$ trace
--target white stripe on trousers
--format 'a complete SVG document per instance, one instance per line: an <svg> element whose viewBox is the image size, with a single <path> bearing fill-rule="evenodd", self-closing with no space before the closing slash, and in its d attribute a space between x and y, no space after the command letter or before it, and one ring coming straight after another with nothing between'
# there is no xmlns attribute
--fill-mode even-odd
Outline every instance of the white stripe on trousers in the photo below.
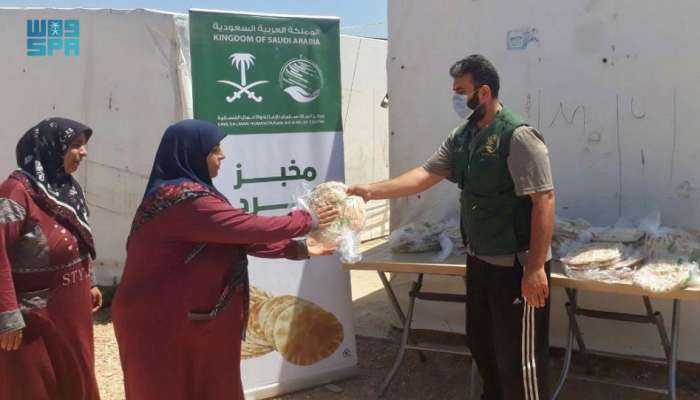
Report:
<svg viewBox="0 0 700 400"><path fill-rule="evenodd" d="M535 308L530 305L530 312L531 334L531 339L532 351L531 355L532 361L532 370L533 380L534 386L535 400L539 400L539 394L537 374L536 357L535 338L535 334L536 330L535 327Z"/></svg>
<svg viewBox="0 0 700 400"><path fill-rule="evenodd" d="M539 400L539 394L537 376L535 354L535 331L534 308L526 302L523 306L522 331L521 340L521 359L523 371L523 379L525 400Z"/></svg>

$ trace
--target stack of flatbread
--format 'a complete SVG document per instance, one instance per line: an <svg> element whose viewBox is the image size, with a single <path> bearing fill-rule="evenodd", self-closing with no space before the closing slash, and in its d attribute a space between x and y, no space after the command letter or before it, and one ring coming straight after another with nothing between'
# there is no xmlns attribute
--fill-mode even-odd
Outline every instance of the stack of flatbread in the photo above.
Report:
<svg viewBox="0 0 700 400"><path fill-rule="evenodd" d="M250 287L250 308L246 339L242 344L241 359L249 359L259 357L274 351L278 351L284 359L293 364L304 366L314 364L330 356L338 349L344 338L343 326L333 314L324 310L314 303L292 295L274 296L256 287Z"/></svg>
<svg viewBox="0 0 700 400"><path fill-rule="evenodd" d="M312 191L310 198L310 204L313 208L336 207L340 214L338 219L329 227L322 229L317 229L311 233L311 237L320 241L330 247L336 245L346 232L352 232L359 233L364 227L366 219L365 203L359 196L347 196L347 186L342 183L330 181L319 185Z"/></svg>
<svg viewBox="0 0 700 400"><path fill-rule="evenodd" d="M606 228L602 230L596 230L592 231L592 240L597 242L618 243L635 243L639 242L644 238L645 234L642 230L635 228L626 228L612 227L610 228Z"/></svg>
<svg viewBox="0 0 700 400"><path fill-rule="evenodd" d="M686 287L691 280L691 267L693 264L686 262L681 262L671 259L662 259L648 263L637 271L634 275L633 280L633 284L647 291L657 293L668 292Z"/></svg>
<svg viewBox="0 0 700 400"><path fill-rule="evenodd" d="M599 267L609 267L622 260L624 247L614 244L596 243L592 243L581 247L571 252L566 257L562 258L562 262L572 268L581 269Z"/></svg>
<svg viewBox="0 0 700 400"><path fill-rule="evenodd" d="M560 258L566 255L571 248L577 247L580 243L588 241L590 239L590 235L589 231L591 226L587 221L580 219L571 220L557 217L554 229L552 241L552 250L555 257Z"/></svg>
<svg viewBox="0 0 700 400"><path fill-rule="evenodd" d="M564 265L565 273L572 278L578 279L611 282L617 282L629 280L635 272L636 268L644 261L644 257L637 253L629 251L622 244L602 243L591 243L573 251L561 260Z"/></svg>

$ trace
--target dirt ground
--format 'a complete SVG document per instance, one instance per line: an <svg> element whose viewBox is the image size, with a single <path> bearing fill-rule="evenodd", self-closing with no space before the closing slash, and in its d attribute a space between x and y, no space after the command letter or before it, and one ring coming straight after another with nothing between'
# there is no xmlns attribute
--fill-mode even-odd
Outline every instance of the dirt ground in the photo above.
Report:
<svg viewBox="0 0 700 400"><path fill-rule="evenodd" d="M385 316L391 312L376 274L353 273L351 275L353 287L353 307L359 359L359 374L353 378L328 387L323 386L279 397L280 400L353 400L376 399L379 386L392 365L398 346L399 331L391 328ZM446 354L429 353L426 362L421 361L416 353L408 352L404 363L385 396L385 400L396 400L467 399L471 362L466 357ZM103 400L124 400L123 380L112 325L109 319L109 308L96 314L95 325L96 367ZM604 377L625 383L663 385L666 378L666 371L663 367L608 359L592 358L587 361L582 358L574 358L573 372L581 374L589 372L598 377ZM584 400L654 400L667 398L661 395L606 385L569 381L559 399ZM464 342L462 335L420 331L415 333L420 340L448 344L460 345ZM700 368L696 365L680 364L680 371L695 382L700 382ZM681 382L678 400L700 400L700 394ZM562 358L560 352L554 352L550 368L550 381L555 381L559 374Z"/></svg>
<svg viewBox="0 0 700 400"><path fill-rule="evenodd" d="M470 361L464 357L444 354L430 353L426 362L421 362L417 354L410 352L385 397L386 400L423 400L468 399L470 368ZM336 384L343 389L343 393L333 393L322 387L286 396L279 398L286 400L339 400L378 399L377 390L392 364L394 353L398 348L393 341L362 337L358 337L358 346L360 361L360 375L353 379ZM596 359L591 362L593 375L631 384L664 385L666 372L663 368L649 369L648 365L617 363L607 360ZM572 381L566 385L559 399L566 400L655 400L667 398L665 396L603 385ZM438 340L442 343L459 344L464 339L455 335L423 333L423 340ZM678 398L680 400L693 400L700 399L700 394L682 386ZM558 377L562 358L554 355L549 376ZM572 371L578 373L586 373L581 359ZM699 375L695 374L694 379L697 383Z"/></svg>

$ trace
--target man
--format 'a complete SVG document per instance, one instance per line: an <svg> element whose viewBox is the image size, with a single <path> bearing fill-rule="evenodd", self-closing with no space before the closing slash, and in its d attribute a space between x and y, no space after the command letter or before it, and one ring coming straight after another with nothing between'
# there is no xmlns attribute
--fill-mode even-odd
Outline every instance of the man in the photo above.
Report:
<svg viewBox="0 0 700 400"><path fill-rule="evenodd" d="M468 250L467 289L467 340L484 382L483 398L488 400L535 399L548 400L549 261L551 257L550 245L554 222L555 200L548 151L539 133L522 119L499 102L499 76L494 66L484 56L472 55L457 62L450 68L453 84L455 111L466 120L455 129L433 156L423 165L389 181L350 187L349 193L362 196L366 200L394 198L417 194L446 179L458 184L461 190L461 229Z"/></svg>

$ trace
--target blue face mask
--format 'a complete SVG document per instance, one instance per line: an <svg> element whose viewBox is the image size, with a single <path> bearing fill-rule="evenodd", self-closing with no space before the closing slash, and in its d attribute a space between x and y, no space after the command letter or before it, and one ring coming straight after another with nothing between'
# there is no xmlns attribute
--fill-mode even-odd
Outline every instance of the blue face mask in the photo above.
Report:
<svg viewBox="0 0 700 400"><path fill-rule="evenodd" d="M468 95L464 95L456 93L453 94L453 108L456 114L462 119L466 118L479 108L480 105L478 97L476 94L477 89Z"/></svg>
<svg viewBox="0 0 700 400"><path fill-rule="evenodd" d="M453 108L455 112L460 118L464 119L470 114L470 110L467 104L469 99L467 95L463 95L455 93L452 100L453 102Z"/></svg>

